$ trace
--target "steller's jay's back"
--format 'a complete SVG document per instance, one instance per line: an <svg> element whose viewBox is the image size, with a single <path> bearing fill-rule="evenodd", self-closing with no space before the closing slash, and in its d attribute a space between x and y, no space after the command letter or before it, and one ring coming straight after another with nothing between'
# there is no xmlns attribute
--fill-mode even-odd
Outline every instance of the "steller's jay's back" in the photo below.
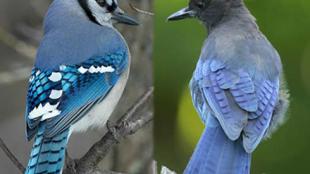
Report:
<svg viewBox="0 0 310 174"><path fill-rule="evenodd" d="M171 21L194 17L199 19L205 25L208 30L208 36L204 43L199 60L190 83L191 95L195 106L206 127L186 168L184 173L189 174L246 174L250 173L251 154L263 139L270 136L283 121L289 104L288 97L288 93L285 87L285 83L280 56L271 44L259 29L254 18L250 13L242 0L191 0L189 6L175 13L167 19Z"/></svg>

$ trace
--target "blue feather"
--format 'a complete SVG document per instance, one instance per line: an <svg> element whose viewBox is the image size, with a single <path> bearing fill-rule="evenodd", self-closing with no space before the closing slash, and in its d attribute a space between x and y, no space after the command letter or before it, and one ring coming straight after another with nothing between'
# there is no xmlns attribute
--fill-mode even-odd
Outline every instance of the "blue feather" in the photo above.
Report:
<svg viewBox="0 0 310 174"><path fill-rule="evenodd" d="M26 169L25 174L29 174L52 173L56 173L54 174L60 173L61 169L62 169L65 157L65 153L68 136L69 131L67 130L62 132L56 136L52 138L48 138L44 137L45 126L42 124L39 129L34 142L29 161L28 165Z"/></svg>
<svg viewBox="0 0 310 174"><path fill-rule="evenodd" d="M249 154L242 148L242 144L241 139L236 141L232 141L227 137L216 118L210 115L207 121L206 128L201 137L199 142L196 146L196 148L183 174L245 174L249 174L250 170L251 154Z"/></svg>
<svg viewBox="0 0 310 174"><path fill-rule="evenodd" d="M80 113L82 107L89 105L88 110L91 109L94 104L105 96L116 83L122 72L124 72L128 65L128 57L127 52L123 50L103 56L96 56L91 58L84 62L73 65L63 65L54 71L46 70L40 70L38 67L33 69L27 97L27 107L25 116L27 123L27 136L30 140L34 135L41 118L29 118L29 113L34 109L40 105L44 106L49 103L54 105L59 103L57 109L62 112L57 116L47 120L46 123L45 136L52 137L60 131L64 130L77 121L84 115ZM104 73L80 73L78 69L81 67L88 69L92 67L110 66L116 71ZM49 98L50 93L55 89L64 91L62 97L58 99L53 99ZM49 77L54 73L60 73L62 77L60 81L55 82L50 80Z"/></svg>

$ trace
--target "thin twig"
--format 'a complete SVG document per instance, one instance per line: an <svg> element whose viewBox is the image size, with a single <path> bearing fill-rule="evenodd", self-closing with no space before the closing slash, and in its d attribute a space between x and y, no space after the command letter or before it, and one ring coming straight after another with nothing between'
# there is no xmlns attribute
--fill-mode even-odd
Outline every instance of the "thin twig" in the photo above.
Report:
<svg viewBox="0 0 310 174"><path fill-rule="evenodd" d="M127 120L134 115L139 108L148 101L148 100L152 95L154 91L154 88L152 87L147 90L149 91L146 91L140 99L130 108L129 108L121 118L120 120Z"/></svg>
<svg viewBox="0 0 310 174"><path fill-rule="evenodd" d="M24 173L25 169L25 168L19 161L15 156L9 149L4 142L0 136L0 146L3 151L11 161L19 170L20 172Z"/></svg>
<svg viewBox="0 0 310 174"><path fill-rule="evenodd" d="M135 11L139 13L151 16L152 16L156 15L154 13L143 10L140 9L136 7L130 3L129 2L129 6Z"/></svg>
<svg viewBox="0 0 310 174"><path fill-rule="evenodd" d="M29 59L33 60L35 57L36 53L36 49L34 46L30 45L29 44L25 42L20 40L14 36L14 35L2 28L0 28L0 41L2 42L13 49L20 54L24 56Z"/></svg>

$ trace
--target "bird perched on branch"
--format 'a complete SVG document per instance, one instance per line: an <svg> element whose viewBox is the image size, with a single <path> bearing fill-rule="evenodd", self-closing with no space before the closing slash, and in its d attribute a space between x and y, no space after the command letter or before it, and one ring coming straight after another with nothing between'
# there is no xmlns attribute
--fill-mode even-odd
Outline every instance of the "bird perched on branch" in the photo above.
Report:
<svg viewBox="0 0 310 174"><path fill-rule="evenodd" d="M173 21L188 18L197 18L205 25L208 30L208 36L202 48L202 51L190 84L191 94L195 107L206 126L205 130L186 168L184 173L189 174L248 174L250 170L251 153L255 150L260 142L267 137L283 122L285 113L288 107L288 94L284 84L281 60L277 52L266 38L260 31L256 23L254 18L250 13L242 0L191 0L189 6L171 15L168 20Z"/></svg>
<svg viewBox="0 0 310 174"><path fill-rule="evenodd" d="M54 0L48 10L44 24L44 36L38 50L34 67L29 81L29 85L25 118L27 127L27 138L30 140L35 137L28 165L25 174L34 174L61 173L63 167L67 142L72 131L84 131L91 127L97 127L104 126L114 109L122 94L129 75L130 55L127 44L122 36L113 26L114 23L122 23L130 25L139 25L136 21L127 15L120 9L116 0Z"/></svg>

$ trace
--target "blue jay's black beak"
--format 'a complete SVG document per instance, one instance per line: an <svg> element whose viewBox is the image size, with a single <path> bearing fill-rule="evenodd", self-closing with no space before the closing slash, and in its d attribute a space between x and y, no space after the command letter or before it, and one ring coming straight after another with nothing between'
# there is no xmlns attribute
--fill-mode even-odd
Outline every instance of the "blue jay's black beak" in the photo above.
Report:
<svg viewBox="0 0 310 174"><path fill-rule="evenodd" d="M192 18L196 16L196 12L195 12L191 10L187 7L185 8L184 8L171 15L166 19L169 21L174 21L183 19L188 18Z"/></svg>
<svg viewBox="0 0 310 174"><path fill-rule="evenodd" d="M124 11L119 8L117 8L112 14L112 19L120 23L126 24L129 25L139 25L140 23L131 17L130 17L123 12Z"/></svg>

